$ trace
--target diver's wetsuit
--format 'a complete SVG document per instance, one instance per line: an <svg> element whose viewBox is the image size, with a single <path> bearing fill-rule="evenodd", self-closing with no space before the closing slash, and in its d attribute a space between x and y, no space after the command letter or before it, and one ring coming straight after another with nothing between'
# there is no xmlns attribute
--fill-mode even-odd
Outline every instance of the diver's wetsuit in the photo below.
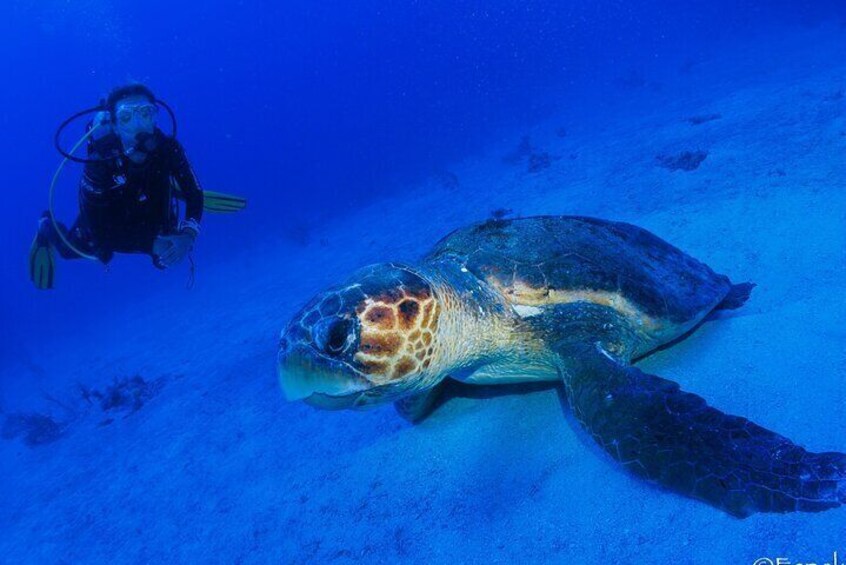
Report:
<svg viewBox="0 0 846 565"><path fill-rule="evenodd" d="M180 143L156 129L147 146L151 147L143 163L137 164L122 154L120 142L113 133L88 143L88 154L90 159L107 159L86 163L79 189L80 215L70 230L60 227L70 242L81 251L94 255L106 264L116 252L153 254L153 243L157 236L171 234L177 232L178 210L171 179L176 181L185 203L185 219L199 223L203 209L203 194ZM64 258L80 258L78 254L64 244L54 233L49 237Z"/></svg>

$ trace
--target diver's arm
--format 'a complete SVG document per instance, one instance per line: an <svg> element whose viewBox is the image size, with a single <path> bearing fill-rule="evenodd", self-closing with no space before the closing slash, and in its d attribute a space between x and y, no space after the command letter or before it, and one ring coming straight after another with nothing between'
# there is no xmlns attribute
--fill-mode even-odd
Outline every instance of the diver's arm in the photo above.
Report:
<svg viewBox="0 0 846 565"><path fill-rule="evenodd" d="M191 230L196 235L199 231L199 223L201 219L203 210L203 192L181 145L178 141L172 140L172 173L178 184L186 203L185 218L181 226Z"/></svg>
<svg viewBox="0 0 846 565"><path fill-rule="evenodd" d="M115 185L116 163L112 158L107 160L97 160L86 163L79 182L78 197L80 216L85 224L91 227L99 228L110 225L114 222L115 212L121 205L120 193L113 190ZM89 142L88 155L90 159L101 159L101 155Z"/></svg>
<svg viewBox="0 0 846 565"><path fill-rule="evenodd" d="M111 126L108 112L98 112L95 117L89 125L90 136L87 145L87 153L89 161L85 164L84 171L80 184L80 196L81 200L104 199L108 193L109 189L114 188L114 175L116 162L113 158L119 154L119 141Z"/></svg>
<svg viewBox="0 0 846 565"><path fill-rule="evenodd" d="M114 134L114 131L112 127L110 113L106 111L99 111L93 118L88 127L91 132L90 136L92 141L100 140L110 134Z"/></svg>
<svg viewBox="0 0 846 565"><path fill-rule="evenodd" d="M156 265L161 268L167 268L180 261L191 252L195 240L200 230L200 221L203 209L203 194L195 175L179 142L174 139L169 139L167 149L171 158L171 174L176 181L183 198L186 204L185 217L179 224L179 233L159 236L156 240L153 251Z"/></svg>
<svg viewBox="0 0 846 565"><path fill-rule="evenodd" d="M88 146L88 157L95 160L87 162L84 167L83 175L80 181L80 198L85 200L105 198L113 184L113 173L114 163L110 160L104 159L102 155L106 148L103 147L102 140L91 140Z"/></svg>

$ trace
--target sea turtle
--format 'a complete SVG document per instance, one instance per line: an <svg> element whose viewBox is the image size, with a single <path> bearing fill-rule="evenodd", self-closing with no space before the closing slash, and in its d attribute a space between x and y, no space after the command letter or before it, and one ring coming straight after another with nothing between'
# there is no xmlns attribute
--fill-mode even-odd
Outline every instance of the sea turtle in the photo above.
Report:
<svg viewBox="0 0 846 565"><path fill-rule="evenodd" d="M417 265L390 263L365 267L344 284L317 295L293 319L282 332L278 360L278 375L287 398L324 408L361 408L392 401L404 417L415 422L427 414L447 377L475 385L560 380L576 418L610 456L636 475L744 518L756 512L822 511L846 503L846 454L834 452L813 453L742 417L724 414L674 382L642 372L631 362L690 333L712 311L737 308L747 300L754 283L737 284L642 228L630 224L575 216L543 216L508 220L491 220L459 229L447 236Z"/></svg>

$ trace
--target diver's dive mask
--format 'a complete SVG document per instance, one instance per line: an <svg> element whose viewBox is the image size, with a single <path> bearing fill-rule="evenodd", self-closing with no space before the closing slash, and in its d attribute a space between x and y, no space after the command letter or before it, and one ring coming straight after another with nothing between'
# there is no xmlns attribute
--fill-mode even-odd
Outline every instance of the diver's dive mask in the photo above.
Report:
<svg viewBox="0 0 846 565"><path fill-rule="evenodd" d="M134 118L141 123L153 123L158 112L158 107L152 103L146 103L142 104L129 104L123 105L115 111L115 121L118 126L126 126L130 124Z"/></svg>
<svg viewBox="0 0 846 565"><path fill-rule="evenodd" d="M160 107L165 109L170 118L171 124L171 130L169 137L176 138L177 130L177 122L173 111L164 101L156 99L154 103L133 104L126 112L120 115L123 108L116 108L114 114L113 129L120 130L122 117L125 121L122 123L128 128L134 123L143 124L146 120L150 125L145 128L137 128L126 140L121 136L121 141L126 141L125 147L148 152L155 147L155 118ZM72 151L66 151L61 144L61 134L70 123L83 116L109 110L102 101L99 106L83 110L72 115L60 124L54 136L54 145L61 155L67 159L81 163L94 163L112 160L113 156L105 157L85 158L74 156ZM131 106L125 103L124 107ZM146 108L152 105L152 109Z"/></svg>
<svg viewBox="0 0 846 565"><path fill-rule="evenodd" d="M157 112L157 107L153 102L119 103L115 107L112 123L115 131L120 139L126 155L149 153L155 146L155 119Z"/></svg>

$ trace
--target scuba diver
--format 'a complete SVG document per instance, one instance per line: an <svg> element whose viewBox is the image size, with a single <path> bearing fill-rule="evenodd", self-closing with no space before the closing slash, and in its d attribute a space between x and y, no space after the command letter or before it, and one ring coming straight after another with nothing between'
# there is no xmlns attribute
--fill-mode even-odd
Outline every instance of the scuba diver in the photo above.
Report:
<svg viewBox="0 0 846 565"><path fill-rule="evenodd" d="M142 84L131 84L114 88L100 106L76 114L64 122L56 133L56 145L65 158L86 164L78 190L79 216L69 229L55 219L52 210L53 189L61 166L54 177L50 192L50 209L42 214L30 253L30 276L37 289L53 289L55 267L54 250L65 259L88 258L107 264L115 253L141 253L150 255L155 266L163 270L189 257L199 232L203 211L232 212L245 208L246 199L202 190L182 146L175 138L176 120L170 108L155 97L151 90ZM86 134L69 153L59 146L59 136L66 125L79 116L96 112ZM173 133L168 135L158 128L156 120L160 105L167 109L172 121ZM71 154L87 139L88 159L77 158ZM180 221L178 199L184 200L184 216Z"/></svg>

